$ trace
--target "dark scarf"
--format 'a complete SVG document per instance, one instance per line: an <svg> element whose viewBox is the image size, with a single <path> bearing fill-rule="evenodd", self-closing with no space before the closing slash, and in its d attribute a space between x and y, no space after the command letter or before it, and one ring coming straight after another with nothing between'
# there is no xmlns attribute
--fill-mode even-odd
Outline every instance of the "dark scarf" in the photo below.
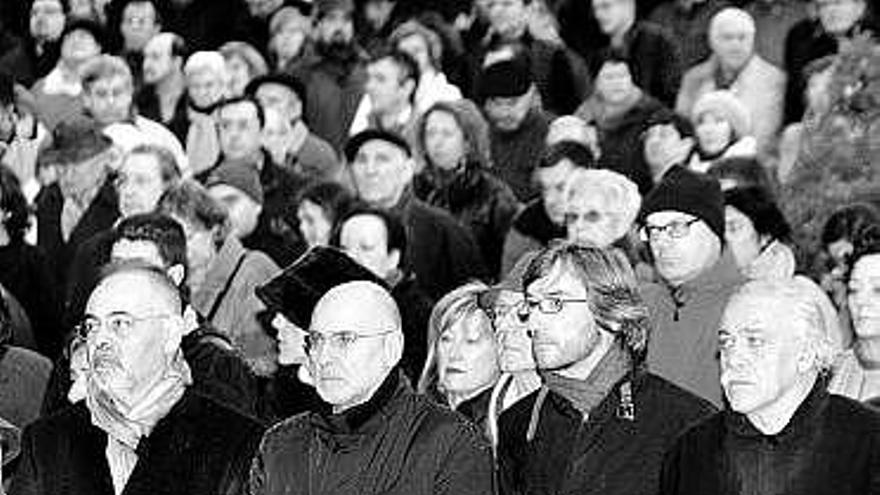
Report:
<svg viewBox="0 0 880 495"><path fill-rule="evenodd" d="M333 414L331 405L324 403L312 417L312 424L318 429L320 438L336 448L343 448L348 442L344 440L349 436L353 440L368 430L370 421L380 413L393 399L403 387L409 387L399 368L395 367L368 401L350 408L338 414Z"/></svg>
<svg viewBox="0 0 880 495"><path fill-rule="evenodd" d="M453 212L459 211L472 203L478 198L484 198L488 194L483 186L485 181L478 164L469 162L461 165L454 170L446 170L431 166L427 171L427 179L431 185L427 197L427 203L447 209Z"/></svg>
<svg viewBox="0 0 880 495"><path fill-rule="evenodd" d="M628 353L615 341L586 380L575 379L564 377L552 372L541 372L540 375L546 387L567 400L585 417L607 397L613 387L632 369L632 363Z"/></svg>

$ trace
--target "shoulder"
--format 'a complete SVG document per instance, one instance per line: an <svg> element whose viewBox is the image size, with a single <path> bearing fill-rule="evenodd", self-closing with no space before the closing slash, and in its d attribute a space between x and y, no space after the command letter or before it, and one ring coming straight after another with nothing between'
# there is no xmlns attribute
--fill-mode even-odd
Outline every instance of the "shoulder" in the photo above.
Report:
<svg viewBox="0 0 880 495"><path fill-rule="evenodd" d="M714 68L714 64L709 60L697 64L686 71L683 76L683 84L699 84L710 78Z"/></svg>
<svg viewBox="0 0 880 495"><path fill-rule="evenodd" d="M868 436L876 440L880 432L880 412L861 402L840 395L830 394L828 401L828 424L834 429L842 432L846 432L859 437Z"/></svg>
<svg viewBox="0 0 880 495"><path fill-rule="evenodd" d="M717 412L716 408L709 402L657 375L649 372L644 374L642 386L640 392L647 405L657 405L656 409L648 408L668 419L674 419L680 423L689 425L706 418Z"/></svg>
<svg viewBox="0 0 880 495"><path fill-rule="evenodd" d="M258 436L264 431L264 427L255 419L239 412L195 391L190 389L184 396L183 403L177 418L194 428L201 435L209 436L215 439L220 438L230 439Z"/></svg>
<svg viewBox="0 0 880 495"><path fill-rule="evenodd" d="M281 421L271 427L264 433L259 449L260 454L264 456L272 456L279 455L284 452L295 451L303 447L312 436L314 429L309 419L310 413L306 412L291 417Z"/></svg>
<svg viewBox="0 0 880 495"><path fill-rule="evenodd" d="M268 255L261 251L248 249L246 252L244 260L242 263L242 269L253 274L264 275L262 274L272 275L281 270L277 265Z"/></svg>
<svg viewBox="0 0 880 495"><path fill-rule="evenodd" d="M487 448L488 444L482 433L469 421L462 415L450 410L435 403L424 396L413 393L407 397L399 412L411 418L416 422L417 433L414 440L431 449L441 456L461 454L463 449L471 451L479 451Z"/></svg>
<svg viewBox="0 0 880 495"><path fill-rule="evenodd" d="M67 406L49 415L44 416L27 426L24 430L24 435L30 438L32 443L38 446L48 444L54 444L64 441L62 439L84 432L92 427L88 410L83 401L79 403Z"/></svg>

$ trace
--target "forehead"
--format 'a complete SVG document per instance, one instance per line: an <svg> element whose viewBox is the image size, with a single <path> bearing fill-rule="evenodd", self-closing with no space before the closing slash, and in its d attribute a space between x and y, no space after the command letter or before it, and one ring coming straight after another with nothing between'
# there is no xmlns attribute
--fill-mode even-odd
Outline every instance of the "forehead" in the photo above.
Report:
<svg viewBox="0 0 880 495"><path fill-rule="evenodd" d="M759 332L766 335L790 335L794 326L802 324L803 318L799 311L793 311L794 305L784 298L765 292L734 296L730 301L724 311L721 322L722 330L729 332Z"/></svg>
<svg viewBox="0 0 880 495"><path fill-rule="evenodd" d="M158 297L163 289L146 275L134 272L113 275L101 282L93 291L88 301L86 311L92 314L99 315L115 312L128 312L135 315L157 311L172 311L166 297Z"/></svg>
<svg viewBox="0 0 880 495"><path fill-rule="evenodd" d="M656 124L651 126L646 130L645 134L649 136L673 136L682 137L675 125L671 123L662 123L660 124Z"/></svg>
<svg viewBox="0 0 880 495"><path fill-rule="evenodd" d="M154 155L145 153L132 153L127 156L122 163L120 168L121 172L128 174L134 173L145 174L153 174L158 177L160 174L160 166L158 160Z"/></svg>
<svg viewBox="0 0 880 495"><path fill-rule="evenodd" d="M171 50L172 40L171 36L162 34L152 37L144 48L145 52L156 54L170 54Z"/></svg>
<svg viewBox="0 0 880 495"><path fill-rule="evenodd" d="M258 120L258 113L255 104L249 101L240 102L226 105L220 108L218 113L221 120Z"/></svg>
<svg viewBox="0 0 880 495"><path fill-rule="evenodd" d="M394 75L399 75L402 73L402 69L391 57L386 57L370 62L367 68L368 72L373 74Z"/></svg>
<svg viewBox="0 0 880 495"><path fill-rule="evenodd" d="M571 263L559 260L555 262L551 268L542 276L530 284L526 289L527 293L532 294L537 294L544 293L549 294L560 293L575 297L583 297L586 293L586 288L576 269Z"/></svg>
<svg viewBox="0 0 880 495"><path fill-rule="evenodd" d="M398 43L399 47L413 48L417 47L422 49L427 48L428 42L425 36L421 33L413 32L401 38Z"/></svg>
<svg viewBox="0 0 880 495"><path fill-rule="evenodd" d="M406 155L404 151L397 146L384 140L378 139L374 139L367 141L360 146L356 155L356 159L376 155L382 155L402 161L406 159Z"/></svg>
<svg viewBox="0 0 880 495"><path fill-rule="evenodd" d="M452 114L445 110L435 109L429 113L426 119L425 124L426 127L458 127L458 122Z"/></svg>
<svg viewBox="0 0 880 495"><path fill-rule="evenodd" d="M32 5L32 11L38 11L44 12L50 10L56 10L60 12L64 10L60 0L35 0Z"/></svg>
<svg viewBox="0 0 880 495"><path fill-rule="evenodd" d="M476 307L462 308L457 315L453 315L453 319L448 322L443 329L442 334L446 334L471 338L483 336L494 336L494 331L488 316L485 312Z"/></svg>
<svg viewBox="0 0 880 495"><path fill-rule="evenodd" d="M63 40L66 41L70 39L75 37L80 38L87 37L93 41L96 41L94 36L89 30L85 29L75 29L70 31L64 36Z"/></svg>
<svg viewBox="0 0 880 495"><path fill-rule="evenodd" d="M371 333L392 330L394 326L393 318L385 307L372 292L363 290L350 290L343 294L325 295L318 303L313 314L311 324L311 330L326 333L346 331L354 331L360 333Z"/></svg>
<svg viewBox="0 0 880 495"><path fill-rule="evenodd" d="M131 87L131 82L129 78L121 74L112 74L108 76L103 76L95 80L91 86L92 90L114 88L112 89Z"/></svg>
<svg viewBox="0 0 880 495"><path fill-rule="evenodd" d="M151 1L132 1L126 5L123 11L123 17L142 16L147 16L145 15L153 16L155 13L155 9Z"/></svg>
<svg viewBox="0 0 880 495"><path fill-rule="evenodd" d="M260 85L255 93L258 98L271 98L278 99L282 98L289 99L299 99L296 93L288 87L278 83L267 82Z"/></svg>
<svg viewBox="0 0 880 495"><path fill-rule="evenodd" d="M655 225L665 225L674 222L686 222L696 218L696 217L686 213L672 210L662 210L649 214L646 218L647 223Z"/></svg>
<svg viewBox="0 0 880 495"><path fill-rule="evenodd" d="M341 229L341 234L344 239L353 241L362 240L369 240L375 243L380 243L385 244L387 241L387 234L384 222L378 217L374 215L357 215L346 220Z"/></svg>
<svg viewBox="0 0 880 495"><path fill-rule="evenodd" d="M145 240L120 239L113 244L111 258L118 260L141 260L152 264L157 267L163 267L164 263L160 254L158 246L153 242Z"/></svg>

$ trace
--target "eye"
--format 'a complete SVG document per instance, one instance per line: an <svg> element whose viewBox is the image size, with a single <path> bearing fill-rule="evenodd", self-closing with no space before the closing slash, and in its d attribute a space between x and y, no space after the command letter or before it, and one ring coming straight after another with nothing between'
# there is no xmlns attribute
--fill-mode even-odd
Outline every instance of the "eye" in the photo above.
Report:
<svg viewBox="0 0 880 495"><path fill-rule="evenodd" d="M356 342L359 336L354 332L339 332L336 337L337 341L344 347L350 346Z"/></svg>

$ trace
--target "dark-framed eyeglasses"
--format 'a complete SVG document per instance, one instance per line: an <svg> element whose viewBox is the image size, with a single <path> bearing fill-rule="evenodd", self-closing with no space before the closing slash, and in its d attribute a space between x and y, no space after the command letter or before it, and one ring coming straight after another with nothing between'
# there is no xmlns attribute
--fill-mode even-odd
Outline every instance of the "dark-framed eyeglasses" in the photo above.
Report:
<svg viewBox="0 0 880 495"><path fill-rule="evenodd" d="M587 303L589 299L579 298L566 298L556 297L534 298L526 297L519 305L517 309L518 315L522 321L526 321L535 309L544 314L556 314L562 311L566 304L573 303Z"/></svg>
<svg viewBox="0 0 880 495"><path fill-rule="evenodd" d="M304 339L305 343L305 350L307 354L312 355L316 354L319 350L324 348L328 344L333 348L342 352L346 352L355 346L357 342L363 339L385 336L394 333L394 329L381 332L373 333L359 333L355 331L343 331L331 333L322 333L314 331L308 331Z"/></svg>
<svg viewBox="0 0 880 495"><path fill-rule="evenodd" d="M149 320L169 318L172 314L149 314L141 316L136 316L126 312L115 312L102 319L94 315L88 314L74 327L75 336L77 339L86 340L94 335L103 328L115 337L119 338L124 336L129 333L136 323Z"/></svg>
<svg viewBox="0 0 880 495"><path fill-rule="evenodd" d="M660 239L661 234L666 234L669 238L676 239L680 239L686 237L690 232L690 227L701 220L698 218L693 218L688 220L676 220L663 225L656 225L648 224L644 225L640 231L641 236L644 241L656 241Z"/></svg>

